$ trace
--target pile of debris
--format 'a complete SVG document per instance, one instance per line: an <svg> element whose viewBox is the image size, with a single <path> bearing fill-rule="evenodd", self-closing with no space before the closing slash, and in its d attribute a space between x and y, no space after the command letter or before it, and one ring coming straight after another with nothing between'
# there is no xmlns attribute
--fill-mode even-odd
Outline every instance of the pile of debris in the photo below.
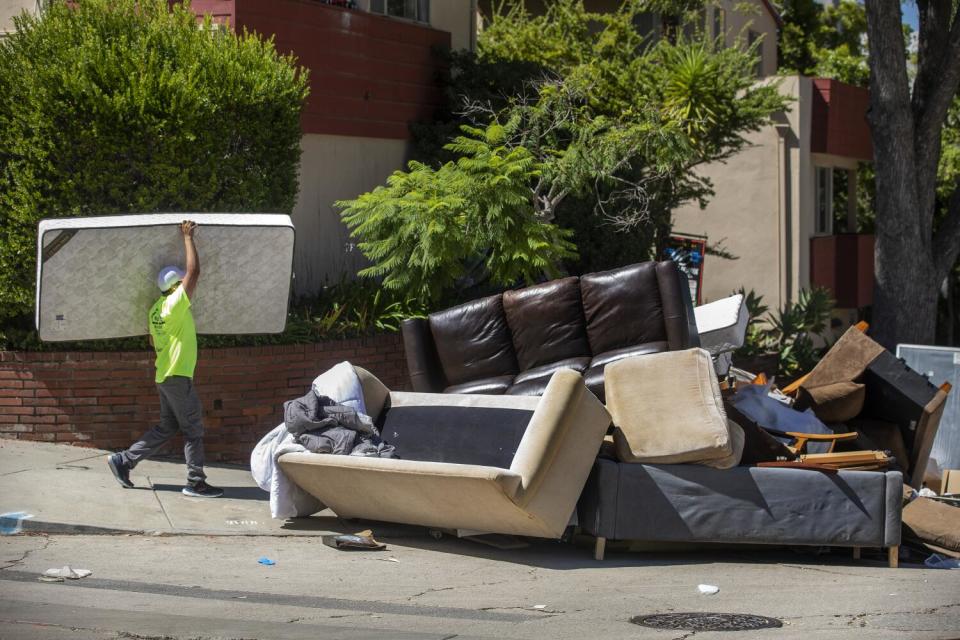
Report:
<svg viewBox="0 0 960 640"><path fill-rule="evenodd" d="M754 447L745 449L741 464L817 469L828 473L840 469L901 471L905 480L903 523L904 540L952 558L960 558L960 480L960 471L941 471L929 457L950 389L949 382L937 387L866 335L865 322L849 328L810 372L780 390L762 375L756 376L732 367L722 388L728 417L756 436L747 439Z"/></svg>

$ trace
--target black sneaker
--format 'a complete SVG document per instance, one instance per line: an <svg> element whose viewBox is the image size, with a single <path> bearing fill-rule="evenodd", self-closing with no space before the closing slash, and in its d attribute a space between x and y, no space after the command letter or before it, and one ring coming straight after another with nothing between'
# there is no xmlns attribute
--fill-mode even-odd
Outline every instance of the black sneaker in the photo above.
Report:
<svg viewBox="0 0 960 640"><path fill-rule="evenodd" d="M194 484L189 484L182 489L182 493L187 496L205 498L216 498L223 495L223 490L209 485L205 481L201 481Z"/></svg>
<svg viewBox="0 0 960 640"><path fill-rule="evenodd" d="M129 477L130 469L123 460L122 456L118 453L114 453L108 458L107 462L115 478L122 487L127 488L135 488Z"/></svg>

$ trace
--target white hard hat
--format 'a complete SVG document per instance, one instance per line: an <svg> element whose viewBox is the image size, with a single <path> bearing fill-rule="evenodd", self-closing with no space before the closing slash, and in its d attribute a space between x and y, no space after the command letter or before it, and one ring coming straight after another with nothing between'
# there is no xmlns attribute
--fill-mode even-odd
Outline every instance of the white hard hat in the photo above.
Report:
<svg viewBox="0 0 960 640"><path fill-rule="evenodd" d="M173 266L167 266L160 270L157 277L157 285L161 291L166 291L182 280L185 274L179 267Z"/></svg>

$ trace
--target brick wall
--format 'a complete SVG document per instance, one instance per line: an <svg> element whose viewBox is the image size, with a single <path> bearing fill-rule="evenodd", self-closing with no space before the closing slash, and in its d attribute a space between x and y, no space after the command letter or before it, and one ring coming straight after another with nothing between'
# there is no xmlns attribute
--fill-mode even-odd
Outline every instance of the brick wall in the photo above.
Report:
<svg viewBox="0 0 960 640"><path fill-rule="evenodd" d="M109 449L125 448L159 420L159 402L154 383L153 353L147 352L0 352L0 437L54 442ZM305 394L315 376L344 359L370 370L391 389L408 389L408 379L400 334L314 344L201 350L194 380L204 408L205 442L208 461L247 462L251 450L261 437L282 421L282 402ZM176 437L165 452L182 456L182 441Z"/></svg>

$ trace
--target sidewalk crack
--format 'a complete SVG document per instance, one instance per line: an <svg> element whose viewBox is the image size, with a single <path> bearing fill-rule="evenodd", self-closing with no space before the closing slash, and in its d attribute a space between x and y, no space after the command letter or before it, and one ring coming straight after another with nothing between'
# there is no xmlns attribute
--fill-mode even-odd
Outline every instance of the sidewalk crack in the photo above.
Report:
<svg viewBox="0 0 960 640"><path fill-rule="evenodd" d="M170 530L174 530L174 526L170 518L165 509L163 504L158 495L151 478L147 475L147 480L150 485L151 490L169 526Z"/></svg>
<svg viewBox="0 0 960 640"><path fill-rule="evenodd" d="M52 542L52 540L47 534L40 534L44 539L44 544L40 547L26 550L20 557L1 567L0 570L3 570L22 564L32 553L46 550Z"/></svg>

